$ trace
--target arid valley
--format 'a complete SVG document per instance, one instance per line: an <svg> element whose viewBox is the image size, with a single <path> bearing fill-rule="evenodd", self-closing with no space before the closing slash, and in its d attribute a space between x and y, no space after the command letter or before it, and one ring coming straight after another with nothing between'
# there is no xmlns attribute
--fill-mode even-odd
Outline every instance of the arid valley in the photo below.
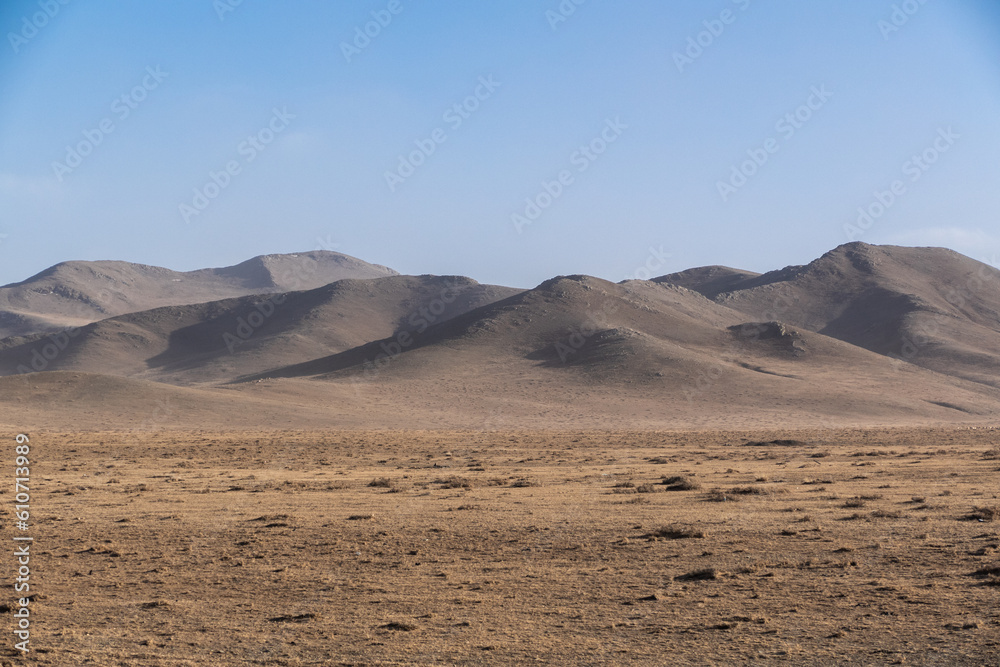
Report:
<svg viewBox="0 0 1000 667"><path fill-rule="evenodd" d="M804 266L760 274L714 266L620 284L580 275L553 278L530 291L484 284L463 277L407 276L329 251L257 258L237 267L182 273L124 263L67 263L1 290L0 421L13 458L21 434L30 471L30 522L18 530L14 488L2 492L7 538L30 534L31 663L56 665L851 664L986 665L1000 653L998 446L999 271L947 250L848 244ZM20 663L20 651L6 647L6 663ZM16 555L6 555L2 567L17 572Z"/></svg>

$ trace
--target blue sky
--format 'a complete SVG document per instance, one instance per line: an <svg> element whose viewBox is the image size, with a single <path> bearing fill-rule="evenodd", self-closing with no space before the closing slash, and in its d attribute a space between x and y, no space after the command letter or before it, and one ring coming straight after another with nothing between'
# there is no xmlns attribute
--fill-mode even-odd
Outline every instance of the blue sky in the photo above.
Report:
<svg viewBox="0 0 1000 667"><path fill-rule="evenodd" d="M487 282L529 287L557 274L585 273L615 280L717 263L760 271L808 261L846 241L948 246L994 264L1000 257L1000 13L995 2L971 0L706 1L510 0L491 2L186 0L141 3L7 0L0 16L0 283L18 281L61 260L119 259L185 270L236 263L255 255L328 247L408 273L462 274Z"/></svg>

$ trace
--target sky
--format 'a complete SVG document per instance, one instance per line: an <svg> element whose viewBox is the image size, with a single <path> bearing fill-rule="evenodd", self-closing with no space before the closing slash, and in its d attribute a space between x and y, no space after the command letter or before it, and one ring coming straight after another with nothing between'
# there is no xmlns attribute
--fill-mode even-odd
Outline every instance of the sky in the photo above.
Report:
<svg viewBox="0 0 1000 667"><path fill-rule="evenodd" d="M115 259L185 270L230 265L260 254L332 249L409 274L467 275L483 282L529 288L555 275L588 274L616 281L717 263L762 272L807 262L845 242L944 246L997 265L1000 257L1000 5L994 0L673 0L331 1L189 0L96 3L79 0L4 0L0 10L0 284L18 282L60 261Z"/></svg>

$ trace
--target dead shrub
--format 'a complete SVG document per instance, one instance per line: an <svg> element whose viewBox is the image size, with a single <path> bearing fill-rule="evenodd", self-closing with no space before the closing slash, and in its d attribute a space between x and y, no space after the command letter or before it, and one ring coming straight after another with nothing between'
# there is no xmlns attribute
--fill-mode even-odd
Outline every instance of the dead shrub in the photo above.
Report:
<svg viewBox="0 0 1000 667"><path fill-rule="evenodd" d="M785 489L778 487L774 488L770 488L752 485L746 486L738 486L730 488L730 493L738 495L769 495L781 493L786 493Z"/></svg>
<svg viewBox="0 0 1000 667"><path fill-rule="evenodd" d="M1000 516L1000 507L993 506L995 507L974 507L972 512L961 518L964 520L986 522L992 522Z"/></svg>
<svg viewBox="0 0 1000 667"><path fill-rule="evenodd" d="M713 568L704 568L674 577L674 581L706 581L718 579L718 572Z"/></svg>
<svg viewBox="0 0 1000 667"><path fill-rule="evenodd" d="M703 531L678 525L669 525L660 527L653 531L642 535L643 538L658 538L675 540L678 539L695 539L704 538L705 534Z"/></svg>
<svg viewBox="0 0 1000 667"><path fill-rule="evenodd" d="M661 483L666 486L666 491L681 491L696 490L702 487L701 485L687 477L681 476L671 476L673 477L664 478Z"/></svg>
<svg viewBox="0 0 1000 667"><path fill-rule="evenodd" d="M432 483L441 485L440 489L457 489L455 488L471 489L472 485L469 480L456 476L442 479L438 479L433 482Z"/></svg>
<svg viewBox="0 0 1000 667"><path fill-rule="evenodd" d="M706 494L705 500L709 502L735 502L741 500L740 496L729 493L727 493L720 489L713 489Z"/></svg>

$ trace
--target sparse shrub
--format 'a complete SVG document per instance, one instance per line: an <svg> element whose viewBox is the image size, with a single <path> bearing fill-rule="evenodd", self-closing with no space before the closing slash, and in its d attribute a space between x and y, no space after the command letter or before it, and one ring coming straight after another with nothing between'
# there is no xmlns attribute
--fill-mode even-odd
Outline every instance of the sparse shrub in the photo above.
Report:
<svg viewBox="0 0 1000 667"><path fill-rule="evenodd" d="M521 488L534 487L539 485L535 482L526 478L522 478L515 481L511 486L513 488Z"/></svg>
<svg viewBox="0 0 1000 667"><path fill-rule="evenodd" d="M738 486L730 489L730 493L738 495L769 495L786 492L786 490L782 488L769 488L758 486L750 485L748 486Z"/></svg>
<svg viewBox="0 0 1000 667"><path fill-rule="evenodd" d="M996 507L975 507L973 511L963 517L964 520L987 522L991 522L1000 517L1000 508Z"/></svg>
<svg viewBox="0 0 1000 667"><path fill-rule="evenodd" d="M646 483L639 486L635 489L637 493L651 493L655 492L655 488L653 484L649 483Z"/></svg>
<svg viewBox="0 0 1000 667"><path fill-rule="evenodd" d="M630 489L635 487L634 483L630 481L622 481L624 482L619 482L615 484L613 488L626 488Z"/></svg>
<svg viewBox="0 0 1000 667"><path fill-rule="evenodd" d="M896 511L883 510L879 509L881 510L876 510L871 513L871 516L877 518L899 518L902 516L900 512Z"/></svg>
<svg viewBox="0 0 1000 667"><path fill-rule="evenodd" d="M464 478L453 476L448 478L435 480L433 483L441 485L440 489L457 489L455 488L471 489L472 485L470 481Z"/></svg>
<svg viewBox="0 0 1000 667"><path fill-rule="evenodd" d="M376 488L392 488L393 484L388 478L383 477L379 478L375 478L366 486Z"/></svg>
<svg viewBox="0 0 1000 667"><path fill-rule="evenodd" d="M735 502L740 500L740 496L729 493L728 494L720 489L713 489L706 494L705 500L711 502Z"/></svg>
<svg viewBox="0 0 1000 667"><path fill-rule="evenodd" d="M661 483L667 486L666 491L679 491L696 490L700 488L700 484L684 476L674 476L663 479Z"/></svg>
<svg viewBox="0 0 1000 667"><path fill-rule="evenodd" d="M644 538L682 539L704 538L705 535L703 531L682 526L676 525L666 525L641 536Z"/></svg>
<svg viewBox="0 0 1000 667"><path fill-rule="evenodd" d="M855 497L846 501L843 505L843 507L848 508L860 508L865 506L865 501L859 497Z"/></svg>
<svg viewBox="0 0 1000 667"><path fill-rule="evenodd" d="M994 448L983 453L983 460L1000 460L1000 448Z"/></svg>
<svg viewBox="0 0 1000 667"><path fill-rule="evenodd" d="M713 568L704 568L674 577L674 581L701 581L716 580L718 577L718 572Z"/></svg>
<svg viewBox="0 0 1000 667"><path fill-rule="evenodd" d="M977 577L1000 576L1000 566L991 566L989 567L983 568L972 573L970 576Z"/></svg>

